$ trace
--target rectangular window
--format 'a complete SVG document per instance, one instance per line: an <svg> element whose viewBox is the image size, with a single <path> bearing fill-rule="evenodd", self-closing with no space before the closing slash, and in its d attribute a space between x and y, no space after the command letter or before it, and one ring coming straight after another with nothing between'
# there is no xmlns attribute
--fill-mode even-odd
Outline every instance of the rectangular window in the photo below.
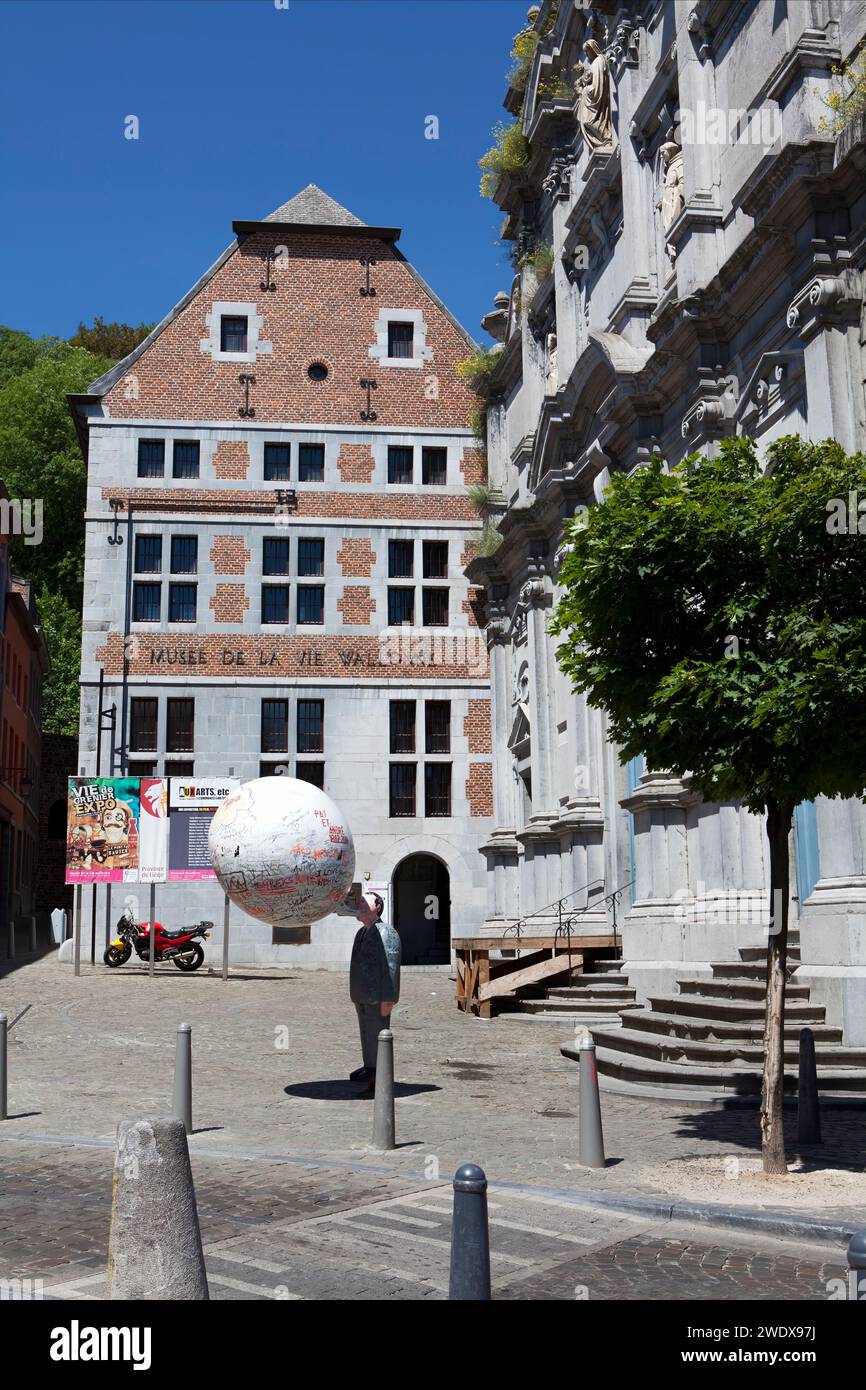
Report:
<svg viewBox="0 0 866 1390"><path fill-rule="evenodd" d="M134 583L133 588L133 622L160 622L161 595L161 583Z"/></svg>
<svg viewBox="0 0 866 1390"><path fill-rule="evenodd" d="M131 777L141 777L148 778L156 775L156 761L130 761L128 764L128 775Z"/></svg>
<svg viewBox="0 0 866 1390"><path fill-rule="evenodd" d="M426 763L424 769L425 791L425 817L446 817L451 815L451 763Z"/></svg>
<svg viewBox="0 0 866 1390"><path fill-rule="evenodd" d="M163 478L164 474L165 456L165 440L138 440L138 477L144 478L153 477Z"/></svg>
<svg viewBox="0 0 866 1390"><path fill-rule="evenodd" d="M302 576L324 576L324 569L325 546L323 539L315 538L301 538L298 543L298 574Z"/></svg>
<svg viewBox="0 0 866 1390"><path fill-rule="evenodd" d="M290 445L279 443L264 443L264 465L263 476L265 481L284 481L290 479Z"/></svg>
<svg viewBox="0 0 866 1390"><path fill-rule="evenodd" d="M176 623L196 623L196 602L197 586L193 584L169 584L169 622Z"/></svg>
<svg viewBox="0 0 866 1390"><path fill-rule="evenodd" d="M194 776L194 763L191 761L179 761L167 760L164 765L164 776L170 778L188 778Z"/></svg>
<svg viewBox="0 0 866 1390"><path fill-rule="evenodd" d="M412 625L414 621L414 589L393 587L388 589L388 626Z"/></svg>
<svg viewBox="0 0 866 1390"><path fill-rule="evenodd" d="M390 763L389 768L389 816L393 818L398 817L413 817L416 813L416 765L412 763Z"/></svg>
<svg viewBox="0 0 866 1390"><path fill-rule="evenodd" d="M200 443L196 440L175 440L173 447L173 459L172 474L175 479L199 477Z"/></svg>
<svg viewBox="0 0 866 1390"><path fill-rule="evenodd" d="M198 537L194 536L172 536L171 541L171 574L197 574Z"/></svg>
<svg viewBox="0 0 866 1390"><path fill-rule="evenodd" d="M446 485L447 463L447 450L442 447L422 447L422 485L441 486Z"/></svg>
<svg viewBox="0 0 866 1390"><path fill-rule="evenodd" d="M324 471L325 449L324 444L302 443L299 447L298 478L300 482L324 481Z"/></svg>
<svg viewBox="0 0 866 1390"><path fill-rule="evenodd" d="M324 701L320 699L310 700L298 700L297 711L297 753L323 752Z"/></svg>
<svg viewBox="0 0 866 1390"><path fill-rule="evenodd" d="M411 484L413 480L413 447L397 446L391 446L388 450L388 482L392 484Z"/></svg>
<svg viewBox="0 0 866 1390"><path fill-rule="evenodd" d="M423 578L447 578L448 570L448 541L423 541Z"/></svg>
<svg viewBox="0 0 866 1390"><path fill-rule="evenodd" d="M140 573L160 573L162 568L162 537L157 535L137 535L135 542L135 572Z"/></svg>
<svg viewBox="0 0 866 1390"><path fill-rule="evenodd" d="M268 776L289 775L289 768L287 762L269 761L262 761L259 765L259 776L262 777Z"/></svg>
<svg viewBox="0 0 866 1390"><path fill-rule="evenodd" d="M266 698L261 704L261 753L283 753L288 751L288 701L284 699L271 700Z"/></svg>
<svg viewBox="0 0 866 1390"><path fill-rule="evenodd" d="M388 325L388 356L392 358L412 358L414 354L414 323L408 322L390 321Z"/></svg>
<svg viewBox="0 0 866 1390"><path fill-rule="evenodd" d="M423 618L423 626L448 626L448 588L442 588L426 589L422 590Z"/></svg>
<svg viewBox="0 0 866 1390"><path fill-rule="evenodd" d="M325 766L323 762L309 762L297 761L296 766L296 779L312 784L320 789L324 789L324 774Z"/></svg>
<svg viewBox="0 0 866 1390"><path fill-rule="evenodd" d="M302 625L321 625L324 621L324 587L299 585L297 591L297 624Z"/></svg>
<svg viewBox="0 0 866 1390"><path fill-rule="evenodd" d="M220 351L226 353L247 353L248 325L248 320L246 316L233 316L221 315Z"/></svg>
<svg viewBox="0 0 866 1390"><path fill-rule="evenodd" d="M154 698L132 698L130 702L130 752L148 752L157 750L158 701Z"/></svg>
<svg viewBox="0 0 866 1390"><path fill-rule="evenodd" d="M389 750L391 754L415 754L416 701L412 700L391 700L390 705L390 737Z"/></svg>
<svg viewBox="0 0 866 1390"><path fill-rule="evenodd" d="M450 741L451 707L450 701L428 700L425 704L425 753L430 754L446 754L451 752Z"/></svg>
<svg viewBox="0 0 866 1390"><path fill-rule="evenodd" d="M289 549L290 543L288 538L272 538L268 537L263 539L263 560L262 571L264 575L289 575Z"/></svg>
<svg viewBox="0 0 866 1390"><path fill-rule="evenodd" d="M167 725L166 752L191 752L194 748L194 699L173 699L167 699Z"/></svg>
<svg viewBox="0 0 866 1390"><path fill-rule="evenodd" d="M288 585L263 585L262 590L262 624L287 624L289 620L289 597L290 591Z"/></svg>
<svg viewBox="0 0 866 1390"><path fill-rule="evenodd" d="M414 542L410 540L389 540L388 545L388 578L413 578L414 564Z"/></svg>

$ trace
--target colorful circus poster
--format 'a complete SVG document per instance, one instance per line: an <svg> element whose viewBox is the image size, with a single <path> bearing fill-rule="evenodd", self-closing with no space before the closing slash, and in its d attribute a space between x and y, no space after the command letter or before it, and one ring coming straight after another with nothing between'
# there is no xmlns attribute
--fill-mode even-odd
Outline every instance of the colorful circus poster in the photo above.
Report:
<svg viewBox="0 0 866 1390"><path fill-rule="evenodd" d="M66 866L66 883L137 882L139 877L139 778L75 777L68 779Z"/></svg>

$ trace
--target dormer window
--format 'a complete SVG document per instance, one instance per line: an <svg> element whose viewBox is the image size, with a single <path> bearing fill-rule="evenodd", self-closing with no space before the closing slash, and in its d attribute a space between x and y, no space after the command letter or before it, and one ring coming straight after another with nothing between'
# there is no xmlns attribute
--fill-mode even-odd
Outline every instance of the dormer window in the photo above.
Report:
<svg viewBox="0 0 866 1390"><path fill-rule="evenodd" d="M222 315L221 319L220 340L220 351L226 353L246 353L248 341L248 317Z"/></svg>

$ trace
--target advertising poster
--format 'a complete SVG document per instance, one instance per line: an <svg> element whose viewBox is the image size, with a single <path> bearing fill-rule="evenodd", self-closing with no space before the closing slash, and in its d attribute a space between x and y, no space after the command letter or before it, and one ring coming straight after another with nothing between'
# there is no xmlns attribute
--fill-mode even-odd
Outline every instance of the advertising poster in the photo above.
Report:
<svg viewBox="0 0 866 1390"><path fill-rule="evenodd" d="M181 779L171 779L168 862L168 877L170 881L215 879L208 848L208 838L211 822L217 809L240 784L240 778L214 779L198 782Z"/></svg>
<svg viewBox="0 0 866 1390"><path fill-rule="evenodd" d="M139 875L141 883L165 882L167 877L168 855L168 783L162 778L142 778L140 785L139 854Z"/></svg>
<svg viewBox="0 0 866 1390"><path fill-rule="evenodd" d="M66 866L65 883L137 882L139 875L139 778L74 777L68 779Z"/></svg>

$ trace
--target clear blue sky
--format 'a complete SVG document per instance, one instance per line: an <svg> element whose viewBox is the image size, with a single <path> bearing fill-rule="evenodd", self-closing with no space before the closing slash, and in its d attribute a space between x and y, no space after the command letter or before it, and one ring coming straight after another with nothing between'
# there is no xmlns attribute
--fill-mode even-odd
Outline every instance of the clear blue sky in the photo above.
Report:
<svg viewBox="0 0 866 1390"><path fill-rule="evenodd" d="M0 322L39 335L68 336L95 316L136 324L160 319L232 240L231 219L261 219L311 181L368 223L403 227L400 247L474 337L482 338L478 320L511 279L505 253L497 243L502 214L479 194L477 161L502 110L511 39L524 23L529 0L291 0L287 11L265 0L8 0L0 5L0 190ZM124 119L133 114L141 121L139 140L124 139ZM439 140L424 139L425 117L439 116Z"/></svg>

